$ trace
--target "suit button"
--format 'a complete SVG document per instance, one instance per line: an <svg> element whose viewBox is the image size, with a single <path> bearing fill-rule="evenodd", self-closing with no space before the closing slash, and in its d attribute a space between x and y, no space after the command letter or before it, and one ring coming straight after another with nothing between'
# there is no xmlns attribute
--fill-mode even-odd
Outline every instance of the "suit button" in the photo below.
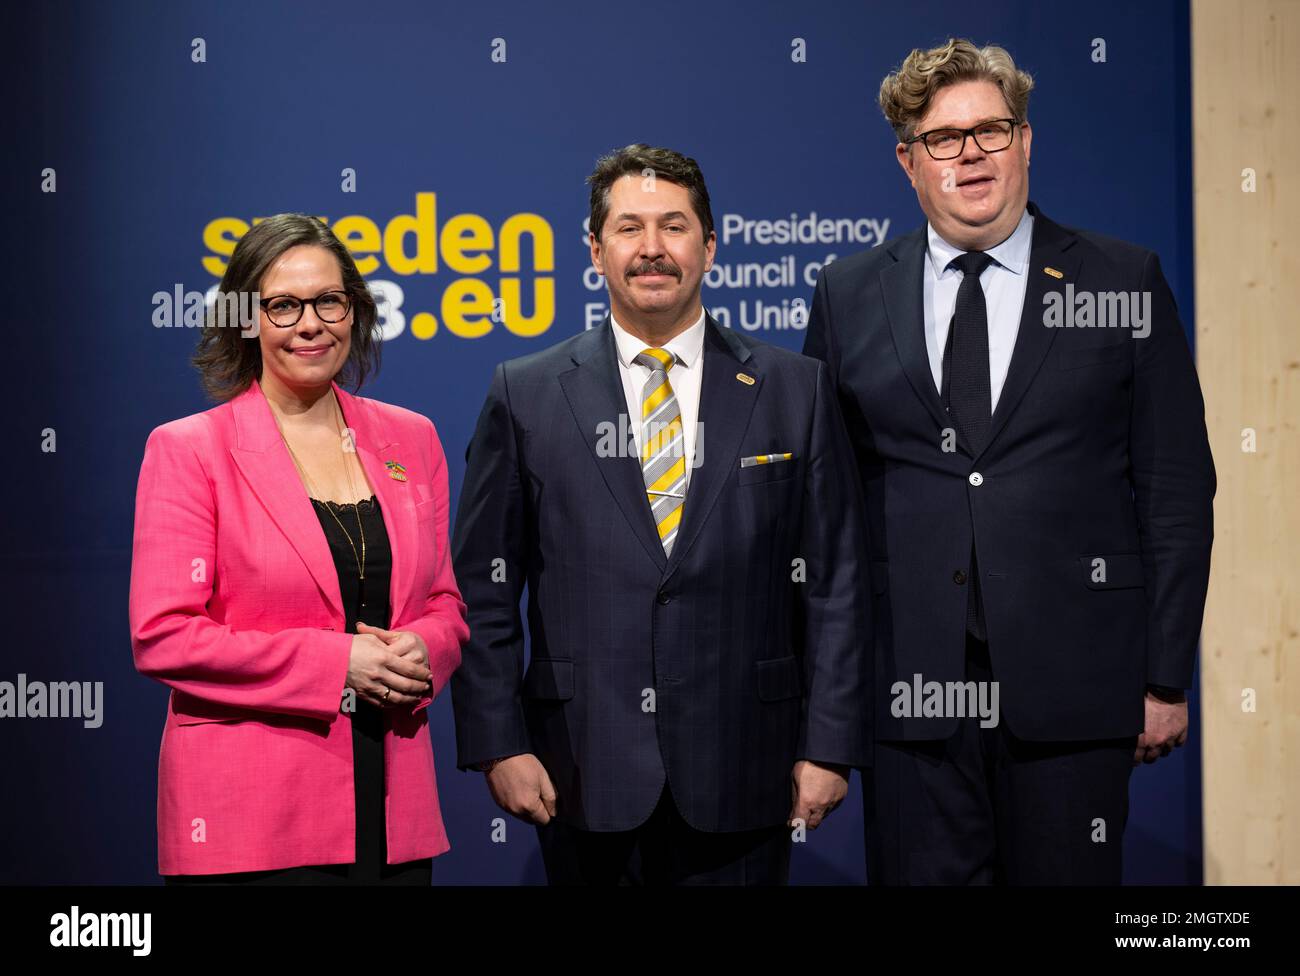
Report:
<svg viewBox="0 0 1300 976"><path fill-rule="evenodd" d="M657 596L657 602L661 605L667 605L671 602L671 598L667 593L660 591Z"/></svg>
<svg viewBox="0 0 1300 976"><path fill-rule="evenodd" d="M982 474L978 472L972 472L968 478L969 484L973 486L981 486L984 480Z"/></svg>
<svg viewBox="0 0 1300 976"><path fill-rule="evenodd" d="M958 585L965 585L967 581L967 575L964 570L959 569L954 571L952 578L954 583Z"/></svg>

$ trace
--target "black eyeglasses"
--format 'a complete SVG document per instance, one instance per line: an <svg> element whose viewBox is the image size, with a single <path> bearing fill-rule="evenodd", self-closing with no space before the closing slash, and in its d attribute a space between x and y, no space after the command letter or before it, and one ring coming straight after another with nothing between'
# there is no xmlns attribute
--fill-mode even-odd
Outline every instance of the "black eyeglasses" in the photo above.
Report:
<svg viewBox="0 0 1300 976"><path fill-rule="evenodd" d="M335 323L343 320L350 310L350 296L344 291L330 291L320 295L313 299L303 299L288 295L282 295L261 299L259 303L272 323L277 327L286 328L297 324L301 317L305 305L312 305L318 318L325 323Z"/></svg>
<svg viewBox="0 0 1300 976"><path fill-rule="evenodd" d="M934 160L946 160L959 157L964 151L967 136L973 138L979 148L986 153L1003 151L1011 145L1015 131L1022 123L1014 118L988 120L972 128L941 128L918 134L904 141L908 145L922 140L928 152Z"/></svg>

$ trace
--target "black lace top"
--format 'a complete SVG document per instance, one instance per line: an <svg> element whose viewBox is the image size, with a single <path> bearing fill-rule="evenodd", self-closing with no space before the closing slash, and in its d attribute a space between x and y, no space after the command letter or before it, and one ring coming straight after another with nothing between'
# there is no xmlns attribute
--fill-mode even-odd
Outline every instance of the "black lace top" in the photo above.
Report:
<svg viewBox="0 0 1300 976"><path fill-rule="evenodd" d="M392 564L392 554L382 512L376 497L372 496L355 504L311 499L329 544L336 568L346 619L346 632L355 633L358 620L387 630L390 622L390 587ZM365 537L364 582L358 579L358 562Z"/></svg>

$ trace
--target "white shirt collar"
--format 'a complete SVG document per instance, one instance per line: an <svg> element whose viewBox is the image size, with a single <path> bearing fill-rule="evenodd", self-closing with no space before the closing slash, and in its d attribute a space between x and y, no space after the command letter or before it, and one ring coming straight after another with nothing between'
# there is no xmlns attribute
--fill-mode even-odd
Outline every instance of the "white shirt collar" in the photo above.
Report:
<svg viewBox="0 0 1300 976"><path fill-rule="evenodd" d="M986 251L1001 267L1016 274L1023 274L1028 266L1031 246L1033 217L1026 208L1012 234L1005 240ZM957 274L956 269L948 269L949 262L966 252L962 249L954 247L937 233L931 224L927 223L928 253L935 278L942 277L947 269Z"/></svg>
<svg viewBox="0 0 1300 976"><path fill-rule="evenodd" d="M699 315L694 324L676 336L662 347L675 355L680 365L690 368L701 354L704 340L705 324L705 312L702 305ZM626 366L635 365L634 358L649 346L641 339L632 335L619 325L611 310L610 319L620 360Z"/></svg>

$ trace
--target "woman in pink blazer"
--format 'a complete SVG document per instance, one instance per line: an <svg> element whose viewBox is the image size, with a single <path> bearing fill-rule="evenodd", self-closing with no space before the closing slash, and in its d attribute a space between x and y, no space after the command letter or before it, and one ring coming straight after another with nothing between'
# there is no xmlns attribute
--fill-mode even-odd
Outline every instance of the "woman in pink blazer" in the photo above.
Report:
<svg viewBox="0 0 1300 976"><path fill-rule="evenodd" d="M224 296L260 295L255 314L242 323L212 311L194 360L207 390L221 405L155 428L147 442L137 490L129 621L137 669L172 688L159 759L158 814L159 870L168 882L430 883L432 858L449 849L439 807L426 710L457 666L469 630L448 555L448 479L444 456L432 422L415 412L344 392L336 380L359 385L377 365L376 306L350 255L329 229L312 217L286 213L258 223L237 244L219 289Z"/></svg>

